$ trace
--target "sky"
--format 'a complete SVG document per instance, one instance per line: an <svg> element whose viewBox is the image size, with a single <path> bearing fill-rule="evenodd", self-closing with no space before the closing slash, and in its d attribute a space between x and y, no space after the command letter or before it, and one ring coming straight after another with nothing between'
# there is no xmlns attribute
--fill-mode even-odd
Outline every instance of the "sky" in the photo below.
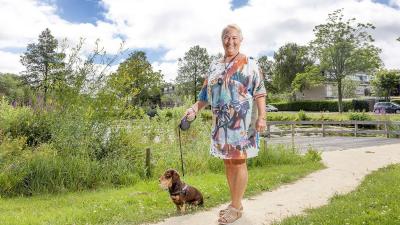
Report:
<svg viewBox="0 0 400 225"><path fill-rule="evenodd" d="M102 0L0 0L0 72L19 73L25 69L20 62L20 55L25 51L27 44L37 42L38 36L45 28L49 28L58 40L67 39L72 47L81 38L85 38L83 55L88 54L94 47L95 40L100 38L100 43L110 55L117 53L122 41L126 51L110 69L115 70L131 51L138 50L145 51L154 69L163 72L165 81L173 81L177 74L177 60L183 57L190 47L197 45L207 48L209 54L216 54L223 51L220 38L221 31L228 24L235 23L241 27L244 38L240 51L250 56L257 57L264 55L271 57L283 45L290 42L306 45L314 38L313 27L326 22L327 15L337 9L343 8L345 18L356 18L357 22L371 23L377 27L371 32L375 40L375 45L382 49L381 57L387 69L400 69L400 42L396 41L400 34L400 0L284 0L278 1L264 0Z"/></svg>

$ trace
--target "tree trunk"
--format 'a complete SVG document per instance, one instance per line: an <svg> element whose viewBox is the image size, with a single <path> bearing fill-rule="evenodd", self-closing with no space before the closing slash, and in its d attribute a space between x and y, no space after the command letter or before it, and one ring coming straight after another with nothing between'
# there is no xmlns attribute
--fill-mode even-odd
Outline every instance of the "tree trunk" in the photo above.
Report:
<svg viewBox="0 0 400 225"><path fill-rule="evenodd" d="M342 113L343 112L342 97L342 80L340 80L342 79L338 80L338 109L339 113Z"/></svg>
<svg viewBox="0 0 400 225"><path fill-rule="evenodd" d="M45 67L44 82L44 104L46 107L47 99L48 83L48 66L46 62Z"/></svg>

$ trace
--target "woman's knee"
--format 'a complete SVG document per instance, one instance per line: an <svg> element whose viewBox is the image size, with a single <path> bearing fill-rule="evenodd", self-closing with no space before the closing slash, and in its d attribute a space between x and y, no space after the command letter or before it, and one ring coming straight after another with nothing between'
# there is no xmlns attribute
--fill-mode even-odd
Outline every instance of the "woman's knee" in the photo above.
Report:
<svg viewBox="0 0 400 225"><path fill-rule="evenodd" d="M225 159L224 162L225 165L228 166L241 166L246 165L246 159Z"/></svg>

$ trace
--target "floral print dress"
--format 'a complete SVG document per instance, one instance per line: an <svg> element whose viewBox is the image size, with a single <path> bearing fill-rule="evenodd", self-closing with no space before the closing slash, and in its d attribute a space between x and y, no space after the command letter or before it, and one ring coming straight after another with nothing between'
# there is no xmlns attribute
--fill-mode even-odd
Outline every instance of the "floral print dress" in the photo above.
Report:
<svg viewBox="0 0 400 225"><path fill-rule="evenodd" d="M244 159L257 156L259 148L259 142L258 133L255 129L255 124L257 117L257 107L255 99L266 95L266 92L262 76L257 63L253 58L242 55L238 55L229 63L224 63L222 59L214 60L211 64L202 88L199 94L199 100L207 102L211 105L213 117L211 136L211 147L210 151L212 155L224 159Z"/></svg>

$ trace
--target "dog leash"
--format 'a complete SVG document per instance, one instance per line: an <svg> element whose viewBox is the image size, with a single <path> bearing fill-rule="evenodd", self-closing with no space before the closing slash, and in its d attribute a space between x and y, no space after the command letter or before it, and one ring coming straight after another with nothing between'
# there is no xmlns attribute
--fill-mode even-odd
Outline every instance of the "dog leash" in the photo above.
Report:
<svg viewBox="0 0 400 225"><path fill-rule="evenodd" d="M184 170L183 155L182 148L181 139L181 135L180 131L181 129L178 125L178 134L180 153L181 164L182 174L184 178Z"/></svg>

